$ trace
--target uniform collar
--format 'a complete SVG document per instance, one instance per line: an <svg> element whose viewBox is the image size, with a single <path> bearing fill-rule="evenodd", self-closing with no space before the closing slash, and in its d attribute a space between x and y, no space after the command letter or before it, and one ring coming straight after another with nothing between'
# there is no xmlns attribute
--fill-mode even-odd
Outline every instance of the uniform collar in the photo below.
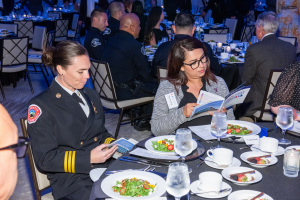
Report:
<svg viewBox="0 0 300 200"><path fill-rule="evenodd" d="M71 95L74 93L75 93L79 96L80 96L80 92L76 89L74 92L60 84L57 80L57 76L56 75L55 80L59 85L60 86L68 93Z"/></svg>
<svg viewBox="0 0 300 200"><path fill-rule="evenodd" d="M133 35L127 32L122 30L118 30L118 32L116 33L118 33L129 38L133 38L134 39Z"/></svg>
<svg viewBox="0 0 300 200"><path fill-rule="evenodd" d="M187 38L191 38L191 36L190 35L182 34L176 34L174 39L177 40Z"/></svg>
<svg viewBox="0 0 300 200"><path fill-rule="evenodd" d="M101 32L98 28L92 27L90 27L90 31L96 32L97 33L101 33Z"/></svg>

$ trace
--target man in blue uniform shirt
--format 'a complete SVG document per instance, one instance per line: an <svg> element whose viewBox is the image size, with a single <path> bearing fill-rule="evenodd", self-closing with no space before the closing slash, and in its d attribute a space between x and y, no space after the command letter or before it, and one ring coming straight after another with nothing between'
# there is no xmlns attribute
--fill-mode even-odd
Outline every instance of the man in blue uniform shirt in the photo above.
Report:
<svg viewBox="0 0 300 200"><path fill-rule="evenodd" d="M84 43L84 47L88 50L89 56L91 58L98 60L100 60L104 47L106 41L104 35L103 37L103 33L108 25L108 18L106 13L104 9L98 8L93 11L91 15L91 27L86 36Z"/></svg>
<svg viewBox="0 0 300 200"><path fill-rule="evenodd" d="M125 11L124 4L122 2L118 2L112 1L109 7L110 16L111 15L109 19L108 20L109 26L107 27L108 33L108 37L110 37L112 36L119 30L120 26L120 20L125 13Z"/></svg>
<svg viewBox="0 0 300 200"><path fill-rule="evenodd" d="M102 55L102 60L108 62L116 90L118 100L126 100L150 96L154 96L155 92L157 88L157 82L152 81L151 69L146 57L144 54L144 48L142 44L135 39L139 36L140 28L140 22L138 17L134 13L125 14L121 19L120 24L120 30L113 36L108 41L105 46L105 50Z"/></svg>

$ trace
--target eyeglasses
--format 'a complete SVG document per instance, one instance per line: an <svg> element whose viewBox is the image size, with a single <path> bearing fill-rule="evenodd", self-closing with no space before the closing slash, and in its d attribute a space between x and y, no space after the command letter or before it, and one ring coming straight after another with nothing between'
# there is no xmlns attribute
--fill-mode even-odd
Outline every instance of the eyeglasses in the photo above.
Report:
<svg viewBox="0 0 300 200"><path fill-rule="evenodd" d="M15 144L2 148L0 148L0 150L12 149L16 152L17 158L24 158L26 153L26 151L30 141L29 140L28 138L24 137L20 137L18 138L18 142L19 143Z"/></svg>
<svg viewBox="0 0 300 200"><path fill-rule="evenodd" d="M208 61L207 55L205 54L203 54L199 60L197 60L190 64L184 63L182 64L190 66L193 70L197 69L199 66L201 61L202 65L203 64L207 63Z"/></svg>

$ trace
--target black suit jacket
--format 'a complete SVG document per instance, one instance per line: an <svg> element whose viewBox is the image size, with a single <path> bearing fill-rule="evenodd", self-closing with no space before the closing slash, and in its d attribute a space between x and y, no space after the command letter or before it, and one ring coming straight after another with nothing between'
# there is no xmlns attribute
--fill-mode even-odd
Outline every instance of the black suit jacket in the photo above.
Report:
<svg viewBox="0 0 300 200"><path fill-rule="evenodd" d="M240 111L240 116L251 116L261 107L269 75L271 69L279 69L287 67L291 63L296 60L296 48L291 44L287 42L281 40L276 37L275 34L267 35L262 41L249 46L246 52L245 57L245 63L242 76L242 82L246 82L252 85L252 86L244 102Z"/></svg>
<svg viewBox="0 0 300 200"><path fill-rule="evenodd" d="M90 89L85 88L80 91L89 105L90 113L87 117L77 101L68 93L54 80L49 89L30 100L28 112L28 131L31 141L34 159L39 170L46 173L51 185L55 199L61 198L74 192L83 187L88 186L93 184L89 177L89 173L91 169L99 167L107 167L108 163L96 165L90 164L90 151L97 146L105 142L109 144L113 139L104 126L104 114L101 102L97 93ZM32 106L38 106L38 110L32 111ZM32 118L37 118L35 122L31 122ZM36 117L39 109L41 114Z"/></svg>

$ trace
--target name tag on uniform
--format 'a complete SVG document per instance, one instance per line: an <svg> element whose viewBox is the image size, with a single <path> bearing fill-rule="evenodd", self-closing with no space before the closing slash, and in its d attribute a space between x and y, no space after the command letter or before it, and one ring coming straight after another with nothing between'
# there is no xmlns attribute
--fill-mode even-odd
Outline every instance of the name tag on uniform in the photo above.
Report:
<svg viewBox="0 0 300 200"><path fill-rule="evenodd" d="M171 93L166 95L165 96L166 100L169 108L170 109L178 107L178 104L173 91L172 93Z"/></svg>

